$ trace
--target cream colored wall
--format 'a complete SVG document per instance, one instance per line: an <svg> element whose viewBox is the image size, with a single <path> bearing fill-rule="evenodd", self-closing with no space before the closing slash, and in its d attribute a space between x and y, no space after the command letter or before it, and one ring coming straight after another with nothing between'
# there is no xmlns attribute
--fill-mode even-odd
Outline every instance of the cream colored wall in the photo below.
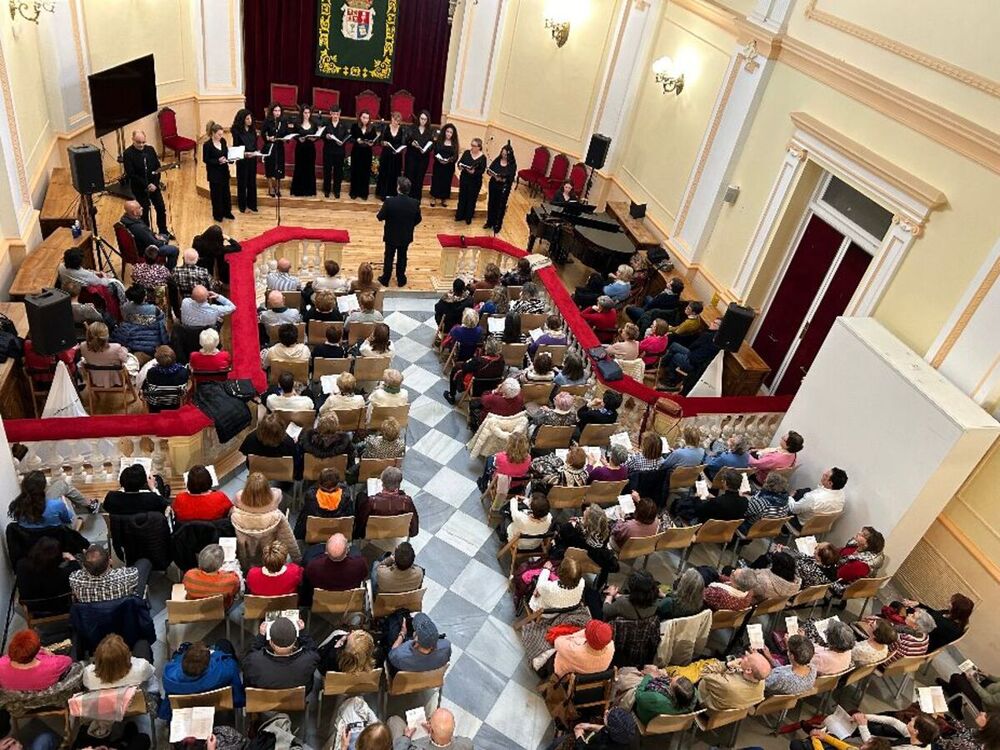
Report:
<svg viewBox="0 0 1000 750"><path fill-rule="evenodd" d="M30 176L39 171L44 164L53 135L45 93L45 65L40 56L39 27L31 23L21 22L13 24L6 19L0 26L0 42L3 46L18 132L20 138L26 173Z"/></svg>
<svg viewBox="0 0 1000 750"><path fill-rule="evenodd" d="M668 55L685 75L685 87L681 95L665 94L651 72L643 78L627 136L618 177L625 189L639 202L646 202L649 217L672 231L689 175L696 160L721 85L725 77L734 43L731 37L703 19L676 5L669 5L661 18L660 27L649 57L643 65L643 70L651 70L652 61Z"/></svg>
<svg viewBox="0 0 1000 750"><path fill-rule="evenodd" d="M797 110L807 113L944 192L949 205L932 213L924 235L914 243L874 316L918 353L925 353L1000 232L1000 218L994 206L1000 182L997 175L846 96L779 62L776 66L730 181L742 189L736 206L723 206L706 249L704 264L724 285L731 285L767 198L793 128L789 113ZM784 253L788 247L771 247L768 253Z"/></svg>
<svg viewBox="0 0 1000 750"><path fill-rule="evenodd" d="M548 29L544 28L545 3L538 0L512 0L509 4L491 104L490 120L499 126L509 128L541 143L577 156L583 152L591 134L589 129L599 101L605 66L611 57L625 0L573 0L572 5L577 16L572 23L568 42L561 48L557 47Z"/></svg>

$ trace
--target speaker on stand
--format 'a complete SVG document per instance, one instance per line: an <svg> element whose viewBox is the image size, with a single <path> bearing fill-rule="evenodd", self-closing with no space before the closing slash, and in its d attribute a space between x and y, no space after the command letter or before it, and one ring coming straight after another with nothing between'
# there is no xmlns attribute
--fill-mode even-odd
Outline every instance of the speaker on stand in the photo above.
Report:
<svg viewBox="0 0 1000 750"><path fill-rule="evenodd" d="M755 318L755 313L752 308L739 305L735 303L730 303L725 313L714 339L715 344L724 351L735 352L739 350Z"/></svg>
<svg viewBox="0 0 1000 750"><path fill-rule="evenodd" d="M596 133L592 135L585 160L585 165L591 168L589 173L584 194L584 200L588 196L593 184L593 177L595 170L603 168L605 164L611 143L611 139L609 137Z"/></svg>
<svg viewBox="0 0 1000 750"><path fill-rule="evenodd" d="M117 249L101 237L97 220L97 209L93 200L93 194L105 191L106 186L104 178L102 152L92 145L69 146L67 152L73 186L80 195L80 217L82 226L93 233L98 270L106 270L115 275L111 255L120 255Z"/></svg>

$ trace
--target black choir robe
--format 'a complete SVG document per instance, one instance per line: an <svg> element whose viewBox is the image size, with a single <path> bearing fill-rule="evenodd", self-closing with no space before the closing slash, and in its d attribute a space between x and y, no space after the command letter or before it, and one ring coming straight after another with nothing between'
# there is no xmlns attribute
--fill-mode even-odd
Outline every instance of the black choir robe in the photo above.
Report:
<svg viewBox="0 0 1000 750"><path fill-rule="evenodd" d="M474 216L477 200L482 187L483 177L487 164L486 156L481 153L478 157L474 157L470 150L466 150L459 161L459 190L458 203L456 211L456 221L465 221L470 224Z"/></svg>
<svg viewBox="0 0 1000 750"><path fill-rule="evenodd" d="M498 156L490 165L488 172L488 197L487 226L498 234L501 230L507 207L508 200L515 176L515 163L510 159L505 167Z"/></svg>
<svg viewBox="0 0 1000 750"><path fill-rule="evenodd" d="M351 156L350 183L350 197L363 199L367 200L369 196L372 159L372 145L378 137L378 130L371 123L364 132L356 122L351 128L351 137L353 141Z"/></svg>
<svg viewBox="0 0 1000 750"><path fill-rule="evenodd" d="M383 198L397 195L397 180L402 173L403 153L396 150L405 146L407 130L401 123L395 135L391 131L391 125L387 125L382 128L378 142L381 146L381 152L379 158L379 171L376 186L376 196Z"/></svg>
<svg viewBox="0 0 1000 750"><path fill-rule="evenodd" d="M434 150L432 130L428 125L422 133L416 125L409 129L406 141L408 145L405 155L405 175L412 183L410 196L421 202L424 183L432 154Z"/></svg>

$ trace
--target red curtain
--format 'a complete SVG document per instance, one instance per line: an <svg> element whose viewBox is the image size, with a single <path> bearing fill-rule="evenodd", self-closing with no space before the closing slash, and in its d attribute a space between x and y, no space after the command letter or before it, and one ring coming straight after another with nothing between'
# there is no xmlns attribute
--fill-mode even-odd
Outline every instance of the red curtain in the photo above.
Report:
<svg viewBox="0 0 1000 750"><path fill-rule="evenodd" d="M268 103L271 82L298 85L300 103L311 103L313 86L339 90L341 106L346 116L355 116L355 94L369 88L382 98L382 116L388 118L389 94L405 89L415 96L415 112L428 108L434 122L440 122L451 28L447 20L448 0L400 0L397 27L397 43L392 83L387 84L323 77L315 74L316 34L318 3L314 0L244 0L244 48L245 82L247 104L257 117L262 117Z"/></svg>

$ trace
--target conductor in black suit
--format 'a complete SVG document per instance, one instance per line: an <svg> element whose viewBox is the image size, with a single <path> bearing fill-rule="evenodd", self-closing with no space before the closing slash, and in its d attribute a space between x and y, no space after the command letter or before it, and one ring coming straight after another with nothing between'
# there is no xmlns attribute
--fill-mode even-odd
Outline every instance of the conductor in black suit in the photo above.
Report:
<svg viewBox="0 0 1000 750"><path fill-rule="evenodd" d="M122 155L122 163L131 191L142 208L142 220L151 227L151 207L155 209L158 233L173 238L168 230L165 204L160 187L161 171L161 164L154 149L146 146L146 133L140 129L132 132L132 145L125 149Z"/></svg>
<svg viewBox="0 0 1000 750"><path fill-rule="evenodd" d="M396 275L398 286L402 287L406 285L407 250L413 239L413 230L421 221L421 214L418 201L410 197L411 183L407 177L399 177L397 181L397 195L386 198L377 216L378 220L385 222L383 237L385 247L383 275L378 279L383 286L388 286L392 272L394 258L398 252Z"/></svg>

